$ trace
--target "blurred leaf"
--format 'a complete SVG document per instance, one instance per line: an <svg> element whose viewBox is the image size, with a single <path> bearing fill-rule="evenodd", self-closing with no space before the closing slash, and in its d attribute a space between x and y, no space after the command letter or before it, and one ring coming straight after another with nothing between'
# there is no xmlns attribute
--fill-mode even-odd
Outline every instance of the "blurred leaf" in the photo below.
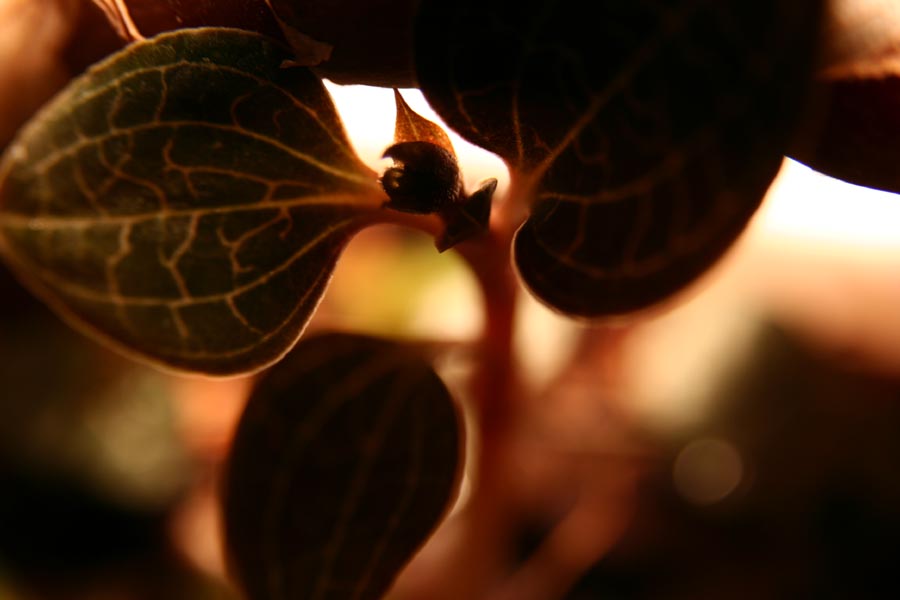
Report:
<svg viewBox="0 0 900 600"><path fill-rule="evenodd" d="M810 70L821 0L727 0L648 2L601 1L597 3L533 0L515 5L491 0L465 0L452 3L424 0L417 20L416 55L418 81L431 105L452 128L471 141L501 156L510 166L533 212L515 238L515 256L520 276L535 295L551 307L570 314L590 317L631 311L660 301L694 279L720 257L746 225L779 167Z"/></svg>
<svg viewBox="0 0 900 600"><path fill-rule="evenodd" d="M325 43L333 47L330 59L318 66L316 70L320 75L341 84L360 84L390 87L416 87L412 55L412 28L417 0L269 0L276 13L288 26L318 42Z"/></svg>
<svg viewBox="0 0 900 600"><path fill-rule="evenodd" d="M277 600L291 598L379 598L446 511L458 477L460 448L459 417L445 385L415 350L398 343L357 336L334 334L302 341L292 353L267 374L253 394L238 427L229 462L224 498L226 542L233 570L251 600Z"/></svg>
<svg viewBox="0 0 900 600"><path fill-rule="evenodd" d="M689 598L693 599L826 598L891 598L900 595L895 556L900 529L900 378L868 374L842 352L831 354L777 325L765 321L751 324L755 334L732 368L700 392L716 410L689 437L669 441L671 454L646 479L635 502L637 514L622 540L572 590L565 600ZM688 501L673 485L673 462L691 441L713 439L728 443L740 456L743 478L737 490L714 505L699 506Z"/></svg>
<svg viewBox="0 0 900 600"><path fill-rule="evenodd" d="M186 485L190 465L176 433L172 409L173 379L155 370L122 358L72 332L48 312L34 309L0 317L0 381L4 390L0 397L0 464L27 467L37 476L75 484L104 502L131 509L156 511L172 502Z"/></svg>
<svg viewBox="0 0 900 600"><path fill-rule="evenodd" d="M192 474L192 466L179 437L172 408L173 380L160 372L126 360L74 333L36 302L11 312L4 303L0 322L0 565L15 568L15 576L33 575L43 580L64 574L73 575L139 556L161 541L168 511L180 500Z"/></svg>
<svg viewBox="0 0 900 600"><path fill-rule="evenodd" d="M92 4L84 0L1 0L0 5L0 149L5 148L21 125L75 75L88 65L121 47L121 42Z"/></svg>
<svg viewBox="0 0 900 600"><path fill-rule="evenodd" d="M67 88L26 127L0 163L0 252L31 289L74 323L143 356L177 368L224 374L258 369L278 359L294 343L320 300L339 254L354 233L373 220L384 198L375 175L355 156L322 83L306 69L280 69L288 54L257 34L225 29L194 29L168 34L132 46L102 63Z"/></svg>
<svg viewBox="0 0 900 600"><path fill-rule="evenodd" d="M894 192L900 192L900 107L900 4L893 0L836 0L830 6L825 30L820 85L806 130L791 151L793 157L826 174L852 183Z"/></svg>

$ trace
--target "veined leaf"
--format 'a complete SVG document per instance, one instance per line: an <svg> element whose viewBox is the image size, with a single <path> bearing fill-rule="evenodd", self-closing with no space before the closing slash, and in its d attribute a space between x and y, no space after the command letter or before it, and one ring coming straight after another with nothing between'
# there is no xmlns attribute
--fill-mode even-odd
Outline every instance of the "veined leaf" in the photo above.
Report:
<svg viewBox="0 0 900 600"><path fill-rule="evenodd" d="M224 374L260 369L283 355L296 340L320 300L341 249L356 231L372 221L384 198L375 175L355 156L322 83L306 69L280 69L288 53L256 33L211 28L179 31L133 45L77 79L23 130L0 164L0 253L28 286L71 320L134 352L176 368Z"/></svg>
<svg viewBox="0 0 900 600"><path fill-rule="evenodd" d="M258 384L240 421L229 460L224 497L226 542L232 570L250 600L380 598L402 567L431 532L447 508L457 482L461 444L457 410L444 384L415 350L399 343L343 334L332 334L304 340Z"/></svg>
<svg viewBox="0 0 900 600"><path fill-rule="evenodd" d="M515 4L498 0L422 1L416 36L417 76L426 97L445 122L469 140L503 157L527 194L532 213L515 237L515 261L523 281L539 299L562 312L590 317L632 311L661 300L693 280L723 253L748 222L780 165L795 114L808 80L821 0L605 0L588 4L571 0L531 0Z"/></svg>
<svg viewBox="0 0 900 600"><path fill-rule="evenodd" d="M405 101L399 91L395 87L394 94L396 109L394 143L411 142L428 142L439 146L455 157L455 152L450 139L446 132L440 126L416 113Z"/></svg>

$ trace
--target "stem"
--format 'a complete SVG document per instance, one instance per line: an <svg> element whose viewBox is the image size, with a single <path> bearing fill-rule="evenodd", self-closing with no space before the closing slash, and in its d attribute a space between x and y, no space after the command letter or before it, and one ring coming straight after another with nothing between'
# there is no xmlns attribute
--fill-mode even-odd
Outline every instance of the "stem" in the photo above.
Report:
<svg viewBox="0 0 900 600"><path fill-rule="evenodd" d="M482 436L488 438L502 429L518 387L513 356L513 340L516 297L515 279L510 266L508 241L493 232L489 238L480 240L478 244L461 244L460 252L470 265L482 291L484 306L484 326L478 343L477 364L472 384L472 391Z"/></svg>
<svg viewBox="0 0 900 600"><path fill-rule="evenodd" d="M458 252L467 263L479 283L484 305L484 325L478 344L478 360L471 387L479 429L481 448L481 470L492 471L490 463L496 455L495 446L501 442L514 410L514 401L522 392L519 380L513 345L518 285L511 261L511 250L513 235L522 215L514 200L517 196L515 187L511 186L493 214L488 235L463 242L457 246Z"/></svg>
<svg viewBox="0 0 900 600"><path fill-rule="evenodd" d="M477 364L471 387L483 457L495 454L488 449L500 435L510 417L512 401L520 392L513 348L514 325L518 284L511 263L511 245L515 228L521 219L522 208L511 201L516 195L512 186L494 212L489 232L485 235L461 242L454 248L468 264L480 287L484 306L484 327L477 343ZM394 224L418 229L436 237L443 230L443 224L436 215L422 215L390 211L387 220Z"/></svg>

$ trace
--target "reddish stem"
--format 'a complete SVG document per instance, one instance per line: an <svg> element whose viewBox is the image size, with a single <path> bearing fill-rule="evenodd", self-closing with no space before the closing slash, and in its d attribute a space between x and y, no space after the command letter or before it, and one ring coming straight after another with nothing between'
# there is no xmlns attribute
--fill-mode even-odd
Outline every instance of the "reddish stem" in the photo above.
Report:
<svg viewBox="0 0 900 600"><path fill-rule="evenodd" d="M484 327L478 344L477 363L472 389L475 399L482 435L488 435L502 427L516 386L512 344L516 295L515 282L509 263L508 242L492 231L490 236L475 243L465 243L461 245L460 252L470 264L482 291L484 306Z"/></svg>

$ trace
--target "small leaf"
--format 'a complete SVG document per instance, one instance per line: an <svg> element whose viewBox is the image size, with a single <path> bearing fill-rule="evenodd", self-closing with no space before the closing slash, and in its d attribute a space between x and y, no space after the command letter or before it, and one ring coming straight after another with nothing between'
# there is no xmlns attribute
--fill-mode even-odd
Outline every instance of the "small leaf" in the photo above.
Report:
<svg viewBox="0 0 900 600"><path fill-rule="evenodd" d="M306 69L281 69L289 54L258 34L226 29L183 30L130 46L73 82L23 130L0 164L0 253L33 291L78 325L143 356L180 369L226 374L256 370L278 359L293 345L319 302L339 254L354 232L373 221L384 198L375 175L355 156L323 84Z"/></svg>
<svg viewBox="0 0 900 600"><path fill-rule="evenodd" d="M396 107L394 143L384 152L383 157L394 159L394 166L386 171L382 178L382 185L390 200L385 206L401 211L422 214L439 212L459 200L463 190L458 163L450 139L440 126L424 118L411 109L395 87L394 92Z"/></svg>
<svg viewBox="0 0 900 600"><path fill-rule="evenodd" d="M440 126L416 113L405 101L399 91L395 88L394 93L396 108L394 143L409 142L428 142L439 146L455 157L455 153L450 139L446 132Z"/></svg>
<svg viewBox="0 0 900 600"><path fill-rule="evenodd" d="M628 312L656 303L689 283L718 259L743 229L779 168L810 73L821 0L681 0L638 2L607 0L596 2L532 0L516 4L489 0L422 1L416 29L416 62L420 87L443 120L463 137L501 156L513 170L514 188L523 192L515 201L531 206L531 215L515 237L515 260L522 280L541 301L565 313L591 317Z"/></svg>
<svg viewBox="0 0 900 600"><path fill-rule="evenodd" d="M276 600L302 598L357 599L380 598L401 568L431 532L447 508L456 486L460 450L459 417L447 389L431 368L413 349L398 343L352 335L332 334L302 341L292 353L268 373L255 390L239 424L229 461L224 496L225 533L232 571L251 600Z"/></svg>

